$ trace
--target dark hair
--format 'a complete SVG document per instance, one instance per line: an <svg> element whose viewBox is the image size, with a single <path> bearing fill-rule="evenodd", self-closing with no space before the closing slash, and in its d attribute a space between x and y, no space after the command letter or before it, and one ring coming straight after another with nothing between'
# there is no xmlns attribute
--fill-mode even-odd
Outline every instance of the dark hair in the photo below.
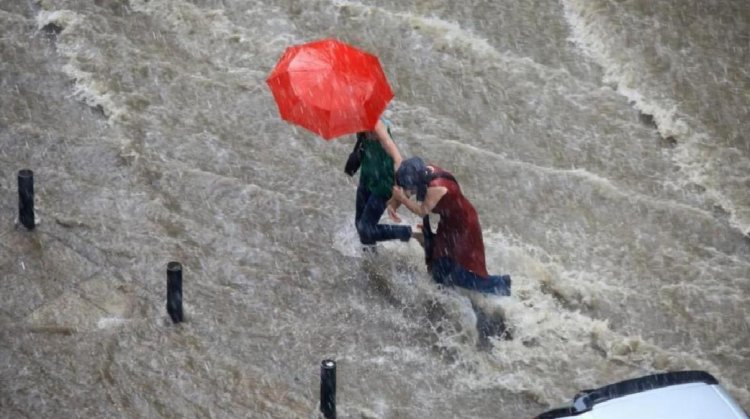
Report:
<svg viewBox="0 0 750 419"><path fill-rule="evenodd" d="M377 140L377 137L375 133L371 131L361 131L356 134L357 141L368 140Z"/></svg>
<svg viewBox="0 0 750 419"><path fill-rule="evenodd" d="M402 162L396 174L396 183L401 187L410 190L416 190L418 201L423 201L425 197L429 180L428 177L429 171L423 159L419 157L413 157L402 161Z"/></svg>

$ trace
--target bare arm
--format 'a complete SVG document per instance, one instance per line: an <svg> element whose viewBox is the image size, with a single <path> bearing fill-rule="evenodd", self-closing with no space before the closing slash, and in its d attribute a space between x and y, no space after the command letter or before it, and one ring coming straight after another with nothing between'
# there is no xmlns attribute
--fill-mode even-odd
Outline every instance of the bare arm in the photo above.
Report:
<svg viewBox="0 0 750 419"><path fill-rule="evenodd" d="M401 204L393 195L389 200L387 204L387 212L390 218L395 222L400 223L402 219L398 216L397 211Z"/></svg>
<svg viewBox="0 0 750 419"><path fill-rule="evenodd" d="M413 201L408 198L401 188L394 188L394 194L395 199L416 215L422 217L429 214L443 196L447 193L448 189L442 186L437 186L433 187L428 187L424 201L422 202Z"/></svg>
<svg viewBox="0 0 750 419"><path fill-rule="evenodd" d="M401 163L402 158L396 145L388 133L386 125L379 119L375 127L375 132L381 145L388 155L393 159L394 163L394 171L397 170Z"/></svg>
<svg viewBox="0 0 750 419"><path fill-rule="evenodd" d="M401 206L401 202L394 196L392 196L387 203L387 206L392 208L395 210L396 210Z"/></svg>

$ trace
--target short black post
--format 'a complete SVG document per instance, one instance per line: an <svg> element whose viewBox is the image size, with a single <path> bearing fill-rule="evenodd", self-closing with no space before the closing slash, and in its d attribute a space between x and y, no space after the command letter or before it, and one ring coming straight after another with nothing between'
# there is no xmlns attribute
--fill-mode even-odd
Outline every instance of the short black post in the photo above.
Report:
<svg viewBox="0 0 750 419"><path fill-rule="evenodd" d="M181 323L184 319L182 301L182 265L178 262L169 262L167 266L167 301L166 308L170 317L174 323Z"/></svg>
<svg viewBox="0 0 750 419"><path fill-rule="evenodd" d="M19 213L19 222L25 227L30 230L35 229L34 200L33 171L28 169L23 169L18 172Z"/></svg>
<svg viewBox="0 0 750 419"><path fill-rule="evenodd" d="M321 366L320 402L320 411L326 419L336 419L336 365L335 361L328 359L322 361Z"/></svg>

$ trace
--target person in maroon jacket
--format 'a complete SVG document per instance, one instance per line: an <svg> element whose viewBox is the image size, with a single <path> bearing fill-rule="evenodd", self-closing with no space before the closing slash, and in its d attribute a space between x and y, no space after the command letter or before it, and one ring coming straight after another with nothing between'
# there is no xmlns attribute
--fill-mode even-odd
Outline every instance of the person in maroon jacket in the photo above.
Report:
<svg viewBox="0 0 750 419"><path fill-rule="evenodd" d="M402 162L396 174L396 182L398 186L394 187L393 196L398 205L403 205L416 215L424 217L423 226L425 252L428 269L436 282L449 286L457 286L477 291L505 295L510 295L511 280L509 275L492 276L486 271L485 254L482 233L477 213L470 201L462 194L460 186L452 174L433 164L427 165L420 157L413 157ZM441 216L435 235L430 231L428 214L432 212ZM396 204L388 207L389 214L396 222L400 221L396 212ZM409 198L410 194L416 194L416 202Z"/></svg>

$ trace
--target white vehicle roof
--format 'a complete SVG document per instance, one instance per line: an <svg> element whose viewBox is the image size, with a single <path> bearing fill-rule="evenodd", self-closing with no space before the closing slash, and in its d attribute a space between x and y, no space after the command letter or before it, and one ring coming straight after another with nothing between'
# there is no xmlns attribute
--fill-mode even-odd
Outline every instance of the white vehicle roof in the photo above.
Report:
<svg viewBox="0 0 750 419"><path fill-rule="evenodd" d="M587 390L576 396L570 406L550 411L538 416L539 419L703 419L750 419L740 407L712 376L704 372L691 371L685 372L659 374L621 382L594 390Z"/></svg>

